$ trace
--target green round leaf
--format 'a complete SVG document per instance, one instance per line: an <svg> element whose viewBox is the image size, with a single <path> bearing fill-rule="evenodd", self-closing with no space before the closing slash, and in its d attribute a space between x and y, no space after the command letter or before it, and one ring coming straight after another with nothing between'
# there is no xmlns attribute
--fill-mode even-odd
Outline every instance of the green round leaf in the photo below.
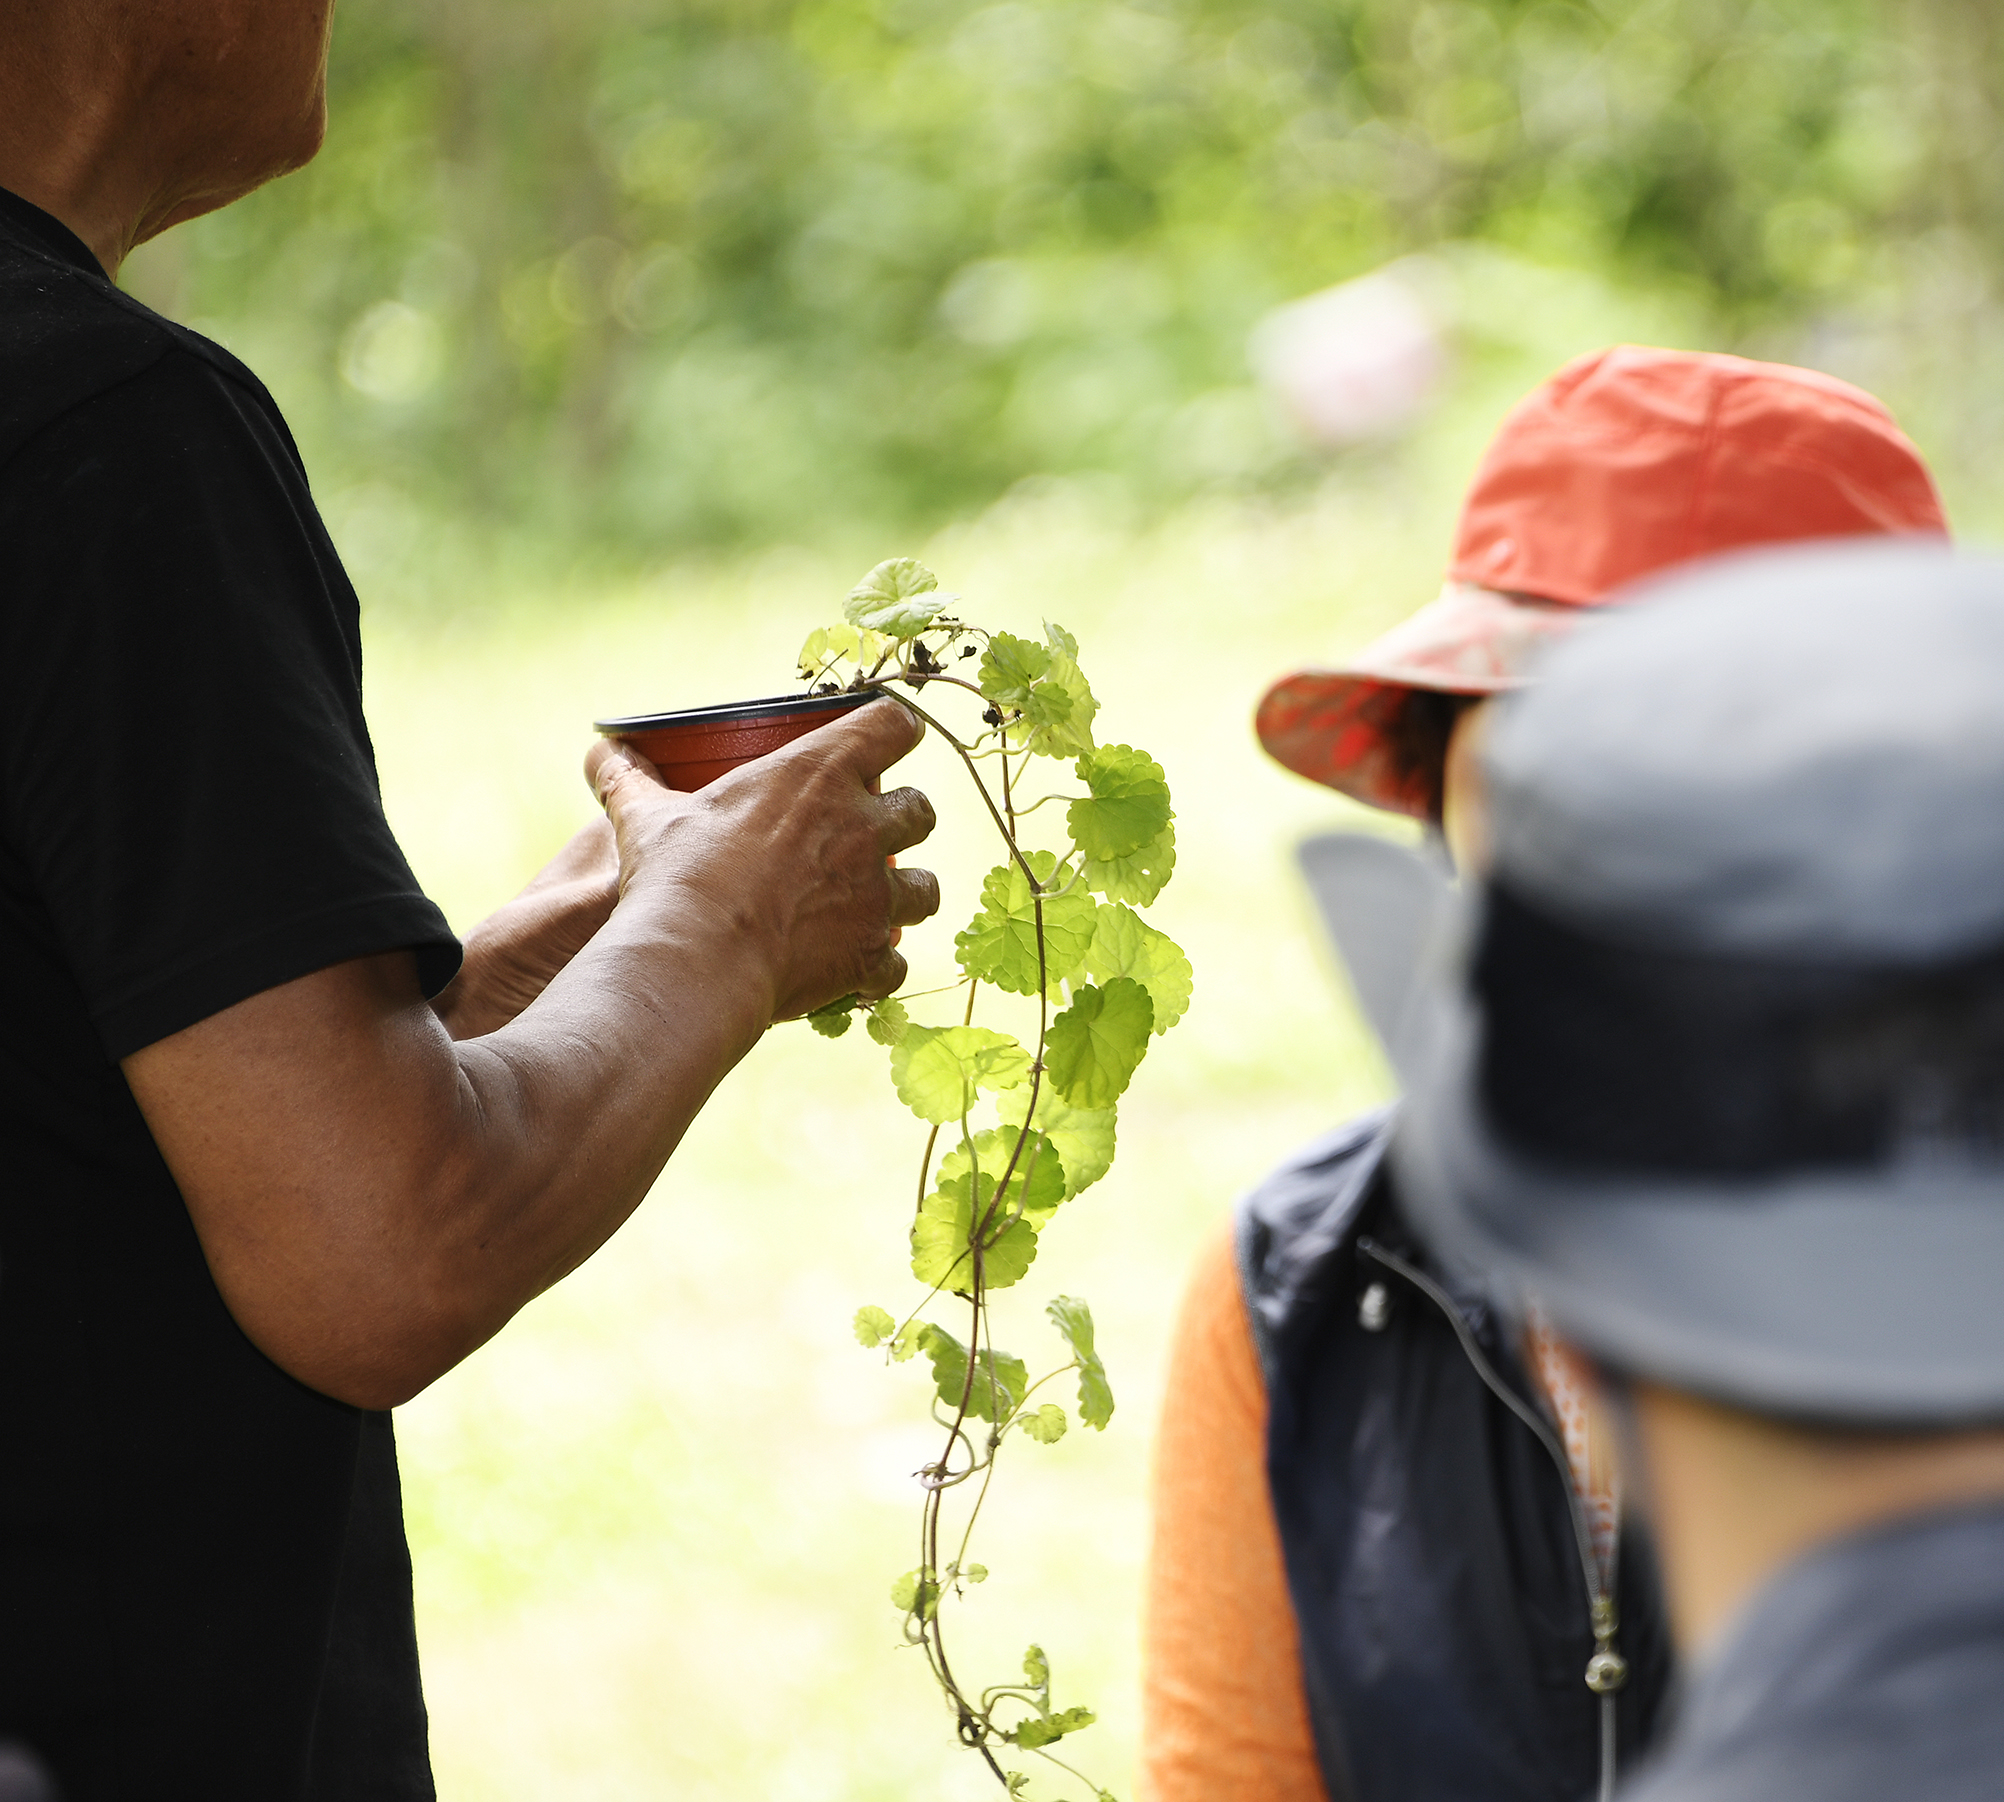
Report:
<svg viewBox="0 0 2004 1802"><path fill-rule="evenodd" d="M1062 1098L1080 1108L1107 1108L1118 1100L1146 1052L1153 1021L1153 1006L1147 990L1132 978L1116 978L1101 986L1086 985L1077 990L1072 1004L1050 1025L1045 1054L1046 1074Z"/></svg>
<svg viewBox="0 0 2004 1802"><path fill-rule="evenodd" d="M1033 1749L1053 1743L1071 1732L1078 1731L1095 1723L1097 1717L1091 1709L1081 1706L1076 1706L1048 1716L1032 1717L1021 1722L1011 1736L1018 1745L1026 1749Z"/></svg>
<svg viewBox="0 0 2004 1802"><path fill-rule="evenodd" d="M1022 1429L1027 1436L1041 1444L1053 1444L1063 1438L1068 1428L1068 1418L1063 1408L1056 1404L1048 1403L1042 1405L1033 1413L1023 1417Z"/></svg>
<svg viewBox="0 0 2004 1802"><path fill-rule="evenodd" d="M810 679L825 676L836 661L857 659L861 648L859 633L853 625L844 623L818 628L807 636L796 661L801 675Z"/></svg>
<svg viewBox="0 0 2004 1802"><path fill-rule="evenodd" d="M885 1309L872 1305L866 1305L858 1310L854 1318L853 1326L856 1339L864 1347L877 1347L896 1333L896 1321Z"/></svg>
<svg viewBox="0 0 2004 1802"><path fill-rule="evenodd" d="M985 697L999 705L1019 710L1029 707L1034 697L1035 685L1050 669L1051 656L1048 648L1010 633L992 633L978 667L977 684Z"/></svg>
<svg viewBox="0 0 2004 1802"><path fill-rule="evenodd" d="M1067 1343L1079 1365L1079 1412L1084 1424L1103 1431L1116 1408L1104 1365L1096 1351L1094 1326L1088 1305L1080 1298L1059 1295L1048 1304L1046 1312Z"/></svg>
<svg viewBox="0 0 2004 1802"><path fill-rule="evenodd" d="M973 1026L934 1028L910 1025L891 1048L891 1075L900 1098L922 1118L939 1125L961 1118L971 1109L977 1089L1004 1090L1028 1079L1031 1062L1029 1051L1009 1035Z"/></svg>
<svg viewBox="0 0 2004 1802"><path fill-rule="evenodd" d="M1076 661L1076 641L1061 628L1047 625L1044 645L1005 632L992 635L980 666L978 685L989 699L1021 716L1010 723L1009 739L1012 744L1043 755L1072 757L1092 746L1091 722L1099 707Z"/></svg>
<svg viewBox="0 0 2004 1802"><path fill-rule="evenodd" d="M1036 900L1021 866L1012 860L993 869L982 885L982 908L955 941L957 959L966 973L1016 994L1033 995L1038 992L1039 968L1036 935ZM1043 899L1047 982L1061 981L1079 968L1092 942L1098 905L1082 887ZM1039 851L1026 854L1040 886L1063 887L1073 878L1069 866L1059 865L1053 852Z"/></svg>
<svg viewBox="0 0 2004 1802"><path fill-rule="evenodd" d="M929 1324L922 1333L921 1342L933 1367L936 1395L950 1410L958 1410L965 1395L969 1415L998 1424L1008 1419L1027 1393L1029 1381L1024 1361L1002 1352L978 1354L970 1383L966 1347L946 1330Z"/></svg>
<svg viewBox="0 0 2004 1802"><path fill-rule="evenodd" d="M1131 856L1158 838L1173 817L1168 786L1161 767L1144 753L1120 744L1089 751L1076 761L1076 773L1089 789L1089 797L1071 803L1066 817L1071 835L1087 858L1103 861Z"/></svg>
<svg viewBox="0 0 2004 1802"><path fill-rule="evenodd" d="M1051 1141L1063 1162L1068 1200L1103 1177L1114 1159L1116 1146L1116 1111L1111 1108L1095 1110L1077 1108L1062 1099L1048 1080L1038 1086L1035 1124ZM1030 1103L1030 1086L1025 1084L997 1096L997 1113L1006 1125L1020 1126Z"/></svg>
<svg viewBox="0 0 2004 1802"><path fill-rule="evenodd" d="M936 1178L940 1183L965 1176L977 1163L982 1176L984 1213L994 1185L1015 1159L1001 1211L1019 1211L1039 1232L1070 1193L1061 1156L1049 1138L1041 1132L1030 1133L1019 1157L1016 1150L1020 1127L1003 1129L988 1129L972 1137L972 1161L966 1144L956 1145L940 1162Z"/></svg>
<svg viewBox="0 0 2004 1802"><path fill-rule="evenodd" d="M921 1567L903 1575L893 1583L890 1593L891 1605L908 1614L917 1612L924 1620L931 1620L936 1614L940 1588L928 1567Z"/></svg>
<svg viewBox="0 0 2004 1802"><path fill-rule="evenodd" d="M850 593L844 612L850 624L902 641L916 636L958 596L937 591L937 577L916 559L908 558L887 559L869 572Z"/></svg>
<svg viewBox="0 0 2004 1802"><path fill-rule="evenodd" d="M907 1009L894 997L887 997L876 1002L868 1011L866 1030L874 1041L887 1047L895 1046L903 1036L910 1023Z"/></svg>
<svg viewBox="0 0 2004 1802"><path fill-rule="evenodd" d="M1145 907L1154 901L1173 875L1176 860L1175 831L1173 820L1152 842L1128 856L1107 859L1083 858L1080 871L1084 886L1112 900Z"/></svg>
<svg viewBox="0 0 2004 1802"><path fill-rule="evenodd" d="M1026 711L1026 723L1030 729L1023 741L1030 752L1053 757L1070 757L1091 749L1094 743L1091 726L1099 705L1073 656L1054 648L1046 677L1039 684L1040 709Z"/></svg>
<svg viewBox="0 0 2004 1802"><path fill-rule="evenodd" d="M1125 905L1110 904L1098 910L1092 947L1086 956L1086 968L1095 979L1131 978L1147 989L1153 1008L1153 1032L1159 1036L1179 1021L1188 1007L1194 979L1189 959L1169 937L1148 924Z"/></svg>
<svg viewBox="0 0 2004 1802"><path fill-rule="evenodd" d="M923 1202L911 1228L912 1272L921 1283L966 1295L972 1295L974 1262L969 1237L978 1221L989 1216L996 1180L983 1170L981 1206L974 1205L972 1176L966 1173L942 1180ZM1037 1229L1025 1215L1002 1229L982 1250L982 1271L986 1288L1008 1287L1022 1278L1037 1254Z"/></svg>

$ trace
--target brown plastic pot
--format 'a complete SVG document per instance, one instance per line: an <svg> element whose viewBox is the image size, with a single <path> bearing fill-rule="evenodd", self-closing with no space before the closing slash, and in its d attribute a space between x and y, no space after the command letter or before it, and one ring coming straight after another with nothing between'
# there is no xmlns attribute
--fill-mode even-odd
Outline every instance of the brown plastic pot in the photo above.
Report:
<svg viewBox="0 0 2004 1802"><path fill-rule="evenodd" d="M878 697L876 690L859 693L775 697L723 705L595 721L596 731L630 743L656 765L668 787L687 792L698 790L734 769L767 754Z"/></svg>

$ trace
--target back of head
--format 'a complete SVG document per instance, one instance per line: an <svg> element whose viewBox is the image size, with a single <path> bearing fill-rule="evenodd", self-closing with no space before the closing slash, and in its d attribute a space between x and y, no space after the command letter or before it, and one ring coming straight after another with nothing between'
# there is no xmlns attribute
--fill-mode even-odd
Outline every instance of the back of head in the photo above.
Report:
<svg viewBox="0 0 2004 1802"><path fill-rule="evenodd" d="M1467 964L1401 1155L1434 1232L1534 1289L1570 1336L1612 1363L1756 1410L1830 1420L1917 1426L2004 1418L2004 1325L1991 1274L2004 1267L2004 694L2004 566L1909 542L1754 553L1663 579L1552 654L1539 687L1505 702L1486 750L1495 854Z"/></svg>

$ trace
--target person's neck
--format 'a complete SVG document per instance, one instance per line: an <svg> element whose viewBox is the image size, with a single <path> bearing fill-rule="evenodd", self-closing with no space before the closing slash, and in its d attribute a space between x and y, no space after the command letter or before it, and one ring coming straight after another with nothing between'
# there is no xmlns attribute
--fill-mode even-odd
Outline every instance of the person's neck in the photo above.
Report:
<svg viewBox="0 0 2004 1802"><path fill-rule="evenodd" d="M29 78L17 69L13 76L0 72L0 185L59 220L81 239L112 278L139 235L149 207L131 182L121 179L121 159L115 151L121 131L109 105L87 113L39 103L63 92L62 85Z"/></svg>
<svg viewBox="0 0 2004 1802"><path fill-rule="evenodd" d="M108 278L115 280L133 237L116 219L107 218L60 187L36 179L33 171L14 170L0 161L0 186L41 209L73 232L90 251Z"/></svg>
<svg viewBox="0 0 2004 1802"><path fill-rule="evenodd" d="M1675 1636L1683 1651L1702 1651L1760 1586L1787 1564L1820 1544L1901 1517L1993 1498L2004 1500L2004 1427L1921 1435L1803 1429L1740 1412L1650 1383L1638 1382L1628 1391L1642 1488L1662 1567Z"/></svg>

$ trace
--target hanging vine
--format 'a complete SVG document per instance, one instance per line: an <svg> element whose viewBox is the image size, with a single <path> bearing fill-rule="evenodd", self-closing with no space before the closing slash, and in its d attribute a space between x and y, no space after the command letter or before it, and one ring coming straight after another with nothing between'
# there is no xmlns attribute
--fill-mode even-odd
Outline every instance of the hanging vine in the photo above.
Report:
<svg viewBox="0 0 2004 1802"><path fill-rule="evenodd" d="M924 1293L899 1314L871 1304L855 1315L856 1338L901 1363L922 1355L930 1366L929 1410L943 1437L938 1455L919 1470L918 1562L891 1586L908 1642L921 1648L952 1712L959 1741L983 1759L1010 1796L1028 1796L1029 1771L1004 1766L1024 1753L1113 1802L1055 1749L1095 1721L1091 1708L1054 1705L1049 1660L1032 1644L1017 1678L976 1688L958 1676L947 1642L953 1605L990 1574L969 1552L1004 1446L1018 1438L1052 1446L1067 1433L1070 1415L1049 1386L1075 1373L1079 1422L1103 1430L1116 1405L1085 1300L1060 1293L1042 1310L1064 1359L1033 1380L1027 1360L997 1346L991 1296L1024 1280L1058 1211L1108 1172L1115 1155L1117 1105L1153 1040L1184 1015L1193 989L1188 958L1138 912L1156 901L1175 869L1174 815L1163 769L1139 749L1096 740L1097 702L1079 665L1077 640L1054 624L1035 639L965 624L929 569L907 557L878 564L849 595L844 622L814 631L801 649L800 673L817 693L881 689L914 710L959 758L993 821L1004 855L982 883L979 911L955 940L957 1021L922 1025L896 997L865 1005L852 995L809 1016L816 1030L839 1037L861 1013L871 1038L887 1049L895 1093L926 1126L909 1235L910 1273ZM975 1019L1006 1007L1015 1033ZM1075 786L1033 788L1068 765ZM943 714L973 714L974 729L956 734Z"/></svg>

